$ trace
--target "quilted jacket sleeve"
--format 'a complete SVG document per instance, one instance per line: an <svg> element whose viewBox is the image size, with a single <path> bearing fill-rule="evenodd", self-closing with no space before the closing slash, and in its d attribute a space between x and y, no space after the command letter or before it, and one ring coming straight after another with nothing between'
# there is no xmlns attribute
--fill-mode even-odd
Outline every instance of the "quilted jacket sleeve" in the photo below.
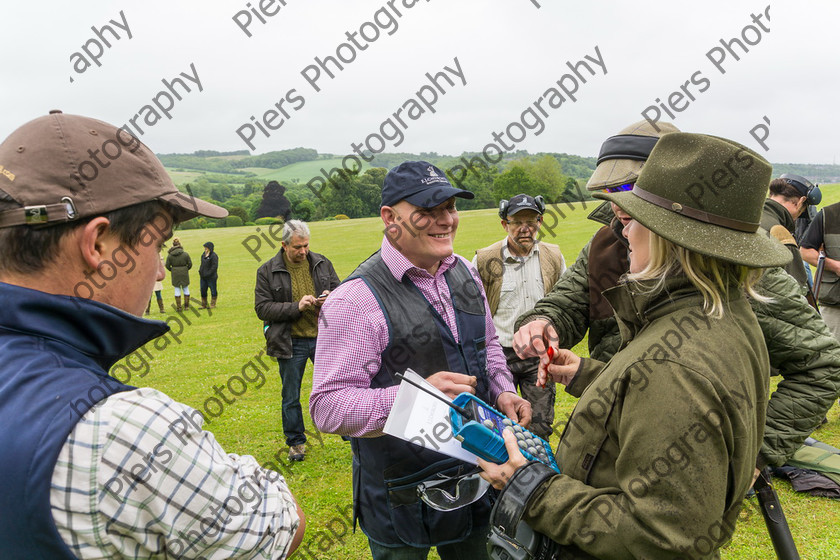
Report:
<svg viewBox="0 0 840 560"><path fill-rule="evenodd" d="M759 468L769 465L782 465L800 447L805 439L818 426L840 391L840 343L831 334L822 318L807 302L798 283L780 268L767 270L756 289L760 294L773 299L769 302L750 301L766 340L771 365L783 377L769 402L763 443L757 464Z"/></svg>
<svg viewBox="0 0 840 560"><path fill-rule="evenodd" d="M549 293L537 302L535 307L518 318L515 325L516 331L524 324L538 318L546 318L554 325L559 337L559 347L571 349L583 339L589 327L589 307L588 266L590 242L582 250L574 264L565 271Z"/></svg>

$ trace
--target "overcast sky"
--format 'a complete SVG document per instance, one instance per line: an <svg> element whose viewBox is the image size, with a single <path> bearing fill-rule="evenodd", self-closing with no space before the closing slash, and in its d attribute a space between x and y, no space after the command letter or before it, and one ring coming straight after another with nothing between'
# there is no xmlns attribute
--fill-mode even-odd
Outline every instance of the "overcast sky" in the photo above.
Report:
<svg viewBox="0 0 840 560"><path fill-rule="evenodd" d="M646 114L674 122L681 130L714 134L742 142L774 162L834 163L840 155L840 71L840 3L828 0L804 2L731 1L681 2L653 0L568 2L549 0L389 0L296 0L230 1L149 1L141 2L16 2L5 6L0 44L2 60L0 133L3 137L24 122L55 108L123 125L133 120L143 128L140 138L157 153L250 149L242 136L248 138L257 153L301 146L343 155L375 133L389 117L405 139L397 147L395 129L386 124L383 132L394 140L371 138L372 146L390 151L459 153L480 150L497 134L514 148L595 156L603 140ZM316 58L336 57L336 51L348 61L331 79L323 69L313 87L303 74L315 75ZM586 60L586 55L604 64L578 68L588 82L578 82L574 102L558 87L575 88L568 64ZM428 73L446 72L454 86L442 79L433 114L417 95L432 98ZM161 81L180 77L190 92L177 83L169 120L154 104L167 108L169 92ZM766 152L750 130L769 120ZM102 31L111 46L104 45L91 28L108 24L121 37ZM673 120L655 104L674 101ZM749 52L732 42L732 54L719 41L740 40ZM193 67L203 90L180 74L194 76ZM254 15L261 5L274 16ZM466 85L445 67L462 72ZM110 21L128 25L132 37ZM273 109L280 100L288 118ZM252 115L270 136L253 125Z"/></svg>

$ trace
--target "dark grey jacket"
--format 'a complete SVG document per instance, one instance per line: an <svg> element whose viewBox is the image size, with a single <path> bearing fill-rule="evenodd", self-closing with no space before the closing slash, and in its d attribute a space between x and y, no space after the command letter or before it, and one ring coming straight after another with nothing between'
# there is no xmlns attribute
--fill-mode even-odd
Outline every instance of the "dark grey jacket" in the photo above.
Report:
<svg viewBox="0 0 840 560"><path fill-rule="evenodd" d="M255 310L258 317L264 321L264 334L266 339L267 355L286 360L292 356L291 325L303 315L299 310L297 301L292 301L291 275L286 268L282 248L277 254L258 268L255 289ZM316 297L326 290L332 291L339 285L340 281L331 262L325 256L310 251L307 256L315 290Z"/></svg>

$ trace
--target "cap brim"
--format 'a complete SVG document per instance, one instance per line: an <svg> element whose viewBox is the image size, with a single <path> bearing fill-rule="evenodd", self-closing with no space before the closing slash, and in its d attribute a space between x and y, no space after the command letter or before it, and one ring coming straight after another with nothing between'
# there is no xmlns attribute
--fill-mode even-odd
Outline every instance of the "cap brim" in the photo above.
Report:
<svg viewBox="0 0 840 560"><path fill-rule="evenodd" d="M432 208L441 204L452 197L458 197L468 199L473 199L475 195L470 191L449 186L441 186L439 187L427 188L413 195L407 196L402 199L416 206L424 208Z"/></svg>
<svg viewBox="0 0 840 560"><path fill-rule="evenodd" d="M614 159L601 162L596 168L586 185L587 191L598 191L609 187L613 187L636 182L643 166L645 162L626 159Z"/></svg>
<svg viewBox="0 0 840 560"><path fill-rule="evenodd" d="M640 198L631 191L624 191L615 193L594 193L595 198L607 200L614 203L642 225L666 240L697 253L753 268L764 268L784 265L791 261L792 255L789 249L774 239L770 238L760 227L756 233L742 232L703 222L655 205Z"/></svg>
<svg viewBox="0 0 840 560"><path fill-rule="evenodd" d="M180 220L187 220L199 216L203 216L211 218L223 218L229 215L227 210L221 207L181 192L175 192L159 196L158 199L168 203L176 207L182 212L182 216L178 216Z"/></svg>

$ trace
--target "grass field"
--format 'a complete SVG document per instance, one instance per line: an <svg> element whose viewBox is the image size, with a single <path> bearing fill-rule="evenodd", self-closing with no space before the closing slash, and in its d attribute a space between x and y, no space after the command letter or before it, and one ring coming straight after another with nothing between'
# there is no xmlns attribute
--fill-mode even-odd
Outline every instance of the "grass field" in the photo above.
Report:
<svg viewBox="0 0 840 560"><path fill-rule="evenodd" d="M134 365L136 373L129 384L155 387L199 410L213 393L213 385L224 384L264 350L262 327L253 310L253 291L256 268L279 249L279 242L271 238L266 226L176 232L197 264L204 241L213 241L220 258L219 303L211 315L203 310L198 317L190 311L183 316L190 320L168 319L181 342L159 350L148 344L150 373L140 376L145 369ZM275 362L265 373L266 383L254 382L205 427L214 433L227 452L254 455L263 465L276 455L283 459L283 472L307 516L307 529L303 547L310 551L298 558L349 559L370 558L365 537L345 526L340 513L351 504L351 446L333 434L311 434L306 462L288 465L280 419L280 384ZM802 558L810 560L828 560L840 556L840 504L834 501L794 494L785 481L776 483ZM311 223L311 248L331 258L340 277L347 276L362 260L378 248L383 233L379 218L362 219ZM559 245L569 264L599 226L585 218L593 206L590 202L585 208L561 206L547 220L546 240ZM722 552L725 559L766 559L775 557L762 519L754 503L746 507L732 543ZM471 259L475 250L504 237L495 210L462 211L455 246L457 252ZM836 405L828 414L829 423L816 430L815 437L840 448L840 412ZM557 415L571 411L576 401L558 390ZM840 185L823 187L825 204L840 200ZM311 363L307 368L302 395L304 410L308 411L308 397L311 386ZM198 277L195 268L192 276L194 301L198 302ZM165 280L164 296L168 306L172 303L172 290ZM586 356L585 341L574 350ZM306 411L307 430L314 431ZM153 312L151 318L166 319L164 315ZM246 242L258 258L244 248ZM315 162L319 167L329 162Z"/></svg>
<svg viewBox="0 0 840 560"><path fill-rule="evenodd" d="M227 175L230 184L243 184L248 180L254 180L265 182L273 180L288 183L297 182L303 185L312 178L316 176L322 176L322 167L328 174L334 168L342 169L342 158L330 158L296 163L276 169L257 167L242 168L241 170L254 173L256 177L246 177L241 175L231 174ZM165 167L168 173L176 185L181 185L195 180L207 174L219 176L226 174L222 173L186 169L182 171L177 171L173 168ZM370 164L361 159L357 158L362 164L362 171L370 168ZM243 156L220 156L212 159L237 159ZM347 161L348 167L355 164L351 161Z"/></svg>

